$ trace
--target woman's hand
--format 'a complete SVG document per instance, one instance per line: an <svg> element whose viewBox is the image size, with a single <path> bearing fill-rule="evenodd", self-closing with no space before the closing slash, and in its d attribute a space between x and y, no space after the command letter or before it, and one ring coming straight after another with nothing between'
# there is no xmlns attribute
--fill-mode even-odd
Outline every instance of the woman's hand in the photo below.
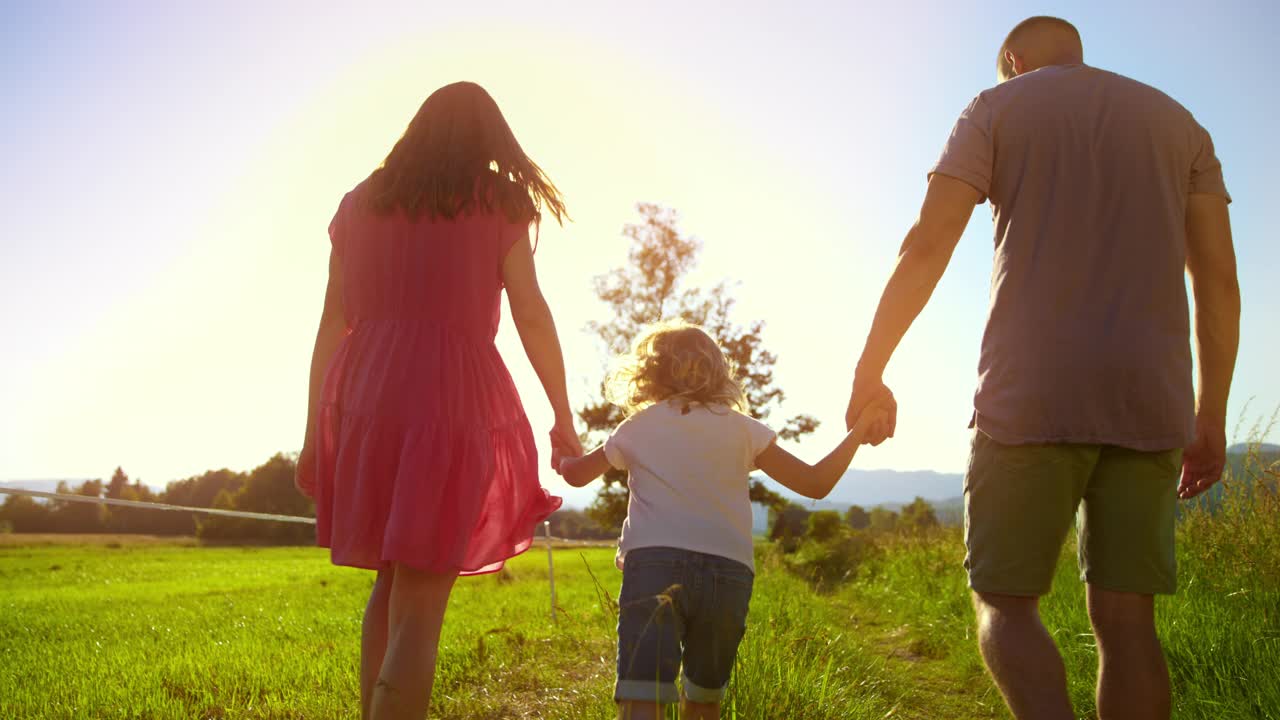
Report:
<svg viewBox="0 0 1280 720"><path fill-rule="evenodd" d="M583 449L571 415L558 415L550 432L551 450L551 468L558 473L562 472L560 466L562 458L571 457L577 457L583 455Z"/></svg>
<svg viewBox="0 0 1280 720"><path fill-rule="evenodd" d="M296 466L295 475L295 487L304 495L310 498L314 498L316 479L315 474L316 452L313 446L306 444L299 455Z"/></svg>

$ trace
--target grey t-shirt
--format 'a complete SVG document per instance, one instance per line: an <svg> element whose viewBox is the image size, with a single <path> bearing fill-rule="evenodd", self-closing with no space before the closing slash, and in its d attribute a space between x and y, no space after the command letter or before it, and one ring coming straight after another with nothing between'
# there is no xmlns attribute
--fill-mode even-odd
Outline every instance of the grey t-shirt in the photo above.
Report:
<svg viewBox="0 0 1280 720"><path fill-rule="evenodd" d="M964 180L991 201L995 228L995 251L988 320L982 343L974 419L977 428L1004 444L1051 443L1112 444L1143 451L1186 447L1194 436L1194 401L1188 306L1184 278L1186 253L1185 212L1189 193L1212 193L1228 197L1210 137L1186 109L1160 91L1117 74L1082 65L1058 65L1021 75L977 95L961 116L932 172Z"/></svg>

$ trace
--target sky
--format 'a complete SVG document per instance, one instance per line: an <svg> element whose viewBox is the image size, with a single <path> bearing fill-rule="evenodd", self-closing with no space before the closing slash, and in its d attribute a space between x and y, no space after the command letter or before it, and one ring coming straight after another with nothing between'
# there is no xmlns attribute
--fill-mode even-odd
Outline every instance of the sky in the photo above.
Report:
<svg viewBox="0 0 1280 720"><path fill-rule="evenodd" d="M1185 105L1214 136L1229 188L1243 297L1242 343L1230 410L1238 440L1280 407L1280 339L1274 316L1280 305L1280 245L1263 211L1276 202L1277 137L1280 4L1250 2L1011 2L981 13L964 3L725 3L665 2L423 3L8 3L0 28L0 128L5 160L0 166L0 479L107 477L117 465L153 486L219 467L246 470L302 442L309 358L322 299L328 250L326 228L341 196L378 165L425 97L440 85L467 78L493 94L523 146L563 190L573 222L543 224L536 262L560 329L575 407L590 400L607 359L583 327L605 311L592 294L592 278L625 262L623 229L642 200L677 209L683 230L705 244L691 283L734 282L740 322L761 319L786 399L782 414L813 413L823 426L790 449L816 461L838 441L853 368L899 245L923 198L926 175L958 114L975 94L995 83L995 52L1010 27L1031 14L1063 15L1082 30L1087 62L1155 85ZM990 211L979 206L934 299L908 334L885 375L900 402L897 437L859 454L854 467L963 471L992 254ZM543 451L551 413L507 317L497 342L514 376ZM545 469L542 482L558 494L569 489Z"/></svg>

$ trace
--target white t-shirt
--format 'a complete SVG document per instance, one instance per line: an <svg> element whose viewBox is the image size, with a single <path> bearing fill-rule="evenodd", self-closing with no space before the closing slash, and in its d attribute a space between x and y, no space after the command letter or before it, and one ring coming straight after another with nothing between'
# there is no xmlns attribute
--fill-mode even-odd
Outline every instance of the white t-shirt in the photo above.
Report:
<svg viewBox="0 0 1280 720"><path fill-rule="evenodd" d="M641 411L619 425L603 446L611 466L629 472L629 506L619 542L617 565L621 568L627 551L641 547L664 546L717 555L743 563L754 570L751 511L748 485L750 472L756 468L755 459L774 440L776 433L762 422L724 406L692 405L686 413L680 403L660 402Z"/></svg>

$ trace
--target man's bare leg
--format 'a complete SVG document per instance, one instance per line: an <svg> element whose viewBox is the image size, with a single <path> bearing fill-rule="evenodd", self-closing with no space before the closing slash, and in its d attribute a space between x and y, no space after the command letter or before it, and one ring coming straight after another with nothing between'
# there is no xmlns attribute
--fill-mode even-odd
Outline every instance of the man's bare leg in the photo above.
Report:
<svg viewBox="0 0 1280 720"><path fill-rule="evenodd" d="M1020 720L1075 720L1067 692L1064 666L1057 648L1041 621L1038 610L1038 598L974 592L980 650L987 667L1014 716Z"/></svg>
<svg viewBox="0 0 1280 720"><path fill-rule="evenodd" d="M1097 703L1099 720L1168 720L1171 713L1171 693L1168 671L1155 628L1153 595L1108 591L1088 584L1087 593L1089 615L1098 644L1099 660Z"/></svg>

